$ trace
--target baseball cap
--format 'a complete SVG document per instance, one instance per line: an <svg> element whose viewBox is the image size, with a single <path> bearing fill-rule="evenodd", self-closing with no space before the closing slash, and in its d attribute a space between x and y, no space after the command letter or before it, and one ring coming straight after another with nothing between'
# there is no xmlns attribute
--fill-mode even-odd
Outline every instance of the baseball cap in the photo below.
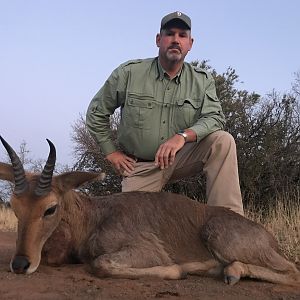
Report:
<svg viewBox="0 0 300 300"><path fill-rule="evenodd" d="M171 21L179 20L185 24L190 30L191 28L191 20L188 16L181 12L177 11L172 13L171 13L163 17L161 21L161 29L162 29Z"/></svg>

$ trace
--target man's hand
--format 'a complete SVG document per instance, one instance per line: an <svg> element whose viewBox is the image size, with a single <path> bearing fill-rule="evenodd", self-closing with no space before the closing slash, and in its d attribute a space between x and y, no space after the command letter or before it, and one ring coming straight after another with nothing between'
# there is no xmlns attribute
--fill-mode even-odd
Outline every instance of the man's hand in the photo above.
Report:
<svg viewBox="0 0 300 300"><path fill-rule="evenodd" d="M120 151L116 151L111 153L106 156L106 159L111 163L118 174L128 176L134 169L134 165L135 161L134 159L129 157L122 152Z"/></svg>
<svg viewBox="0 0 300 300"><path fill-rule="evenodd" d="M184 146L185 142L185 141L184 137L176 134L165 142L165 143L161 144L156 154L155 159L155 164L161 168L159 169L163 169L167 168L172 165L175 159L175 156L178 151Z"/></svg>

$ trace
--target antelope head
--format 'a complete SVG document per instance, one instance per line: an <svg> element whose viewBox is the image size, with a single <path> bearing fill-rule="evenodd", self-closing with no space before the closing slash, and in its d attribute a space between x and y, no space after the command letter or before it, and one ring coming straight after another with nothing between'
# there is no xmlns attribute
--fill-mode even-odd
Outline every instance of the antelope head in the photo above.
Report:
<svg viewBox="0 0 300 300"><path fill-rule="evenodd" d="M29 274L35 271L39 265L41 260L41 251L46 241L57 227L62 217L64 204L63 201L65 193L74 188L78 187L84 183L99 177L99 173L79 172L67 172L57 176L53 176L53 172L55 167L56 155L55 147L51 141L47 139L50 149L48 158L43 170L40 174L27 173L24 169L19 157L9 144L0 136L0 139L6 150L11 160L11 165L0 162L0 179L9 181L14 183L14 190L10 200L11 206L18 220L16 251L11 261L10 266L12 272L18 273Z"/></svg>

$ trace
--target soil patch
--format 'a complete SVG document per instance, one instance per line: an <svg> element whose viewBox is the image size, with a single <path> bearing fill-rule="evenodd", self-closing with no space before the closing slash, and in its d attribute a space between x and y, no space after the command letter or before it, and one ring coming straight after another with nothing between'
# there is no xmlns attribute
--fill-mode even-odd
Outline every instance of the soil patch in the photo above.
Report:
<svg viewBox="0 0 300 300"><path fill-rule="evenodd" d="M10 259L14 251L15 245L16 234L11 232L0 232L0 298L7 300L47 300L74 299L72 300L97 299L105 300L114 299L134 300L151 299L182 299L193 300L197 299L208 300L216 299L233 300L273 299L284 300L293 300L300 299L300 291L293 288L247 279L243 280L234 286L229 286L223 283L222 278L210 278L194 276L190 276L184 280L169 281L150 278L136 280L114 279L102 279L94 277L85 271L84 265L68 265L60 267L39 266L38 270L34 273L30 275L17 275L10 272L9 267Z"/></svg>

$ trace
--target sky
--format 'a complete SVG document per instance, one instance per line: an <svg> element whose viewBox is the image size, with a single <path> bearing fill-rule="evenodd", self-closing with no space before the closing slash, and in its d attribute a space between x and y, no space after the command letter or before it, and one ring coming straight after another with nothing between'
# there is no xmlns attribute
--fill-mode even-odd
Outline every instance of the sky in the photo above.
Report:
<svg viewBox="0 0 300 300"><path fill-rule="evenodd" d="M85 114L91 99L101 87L112 71L120 64L131 59L154 57L159 53L154 41L159 29L161 18L170 12L182 11L192 18L192 34L195 44L186 58L187 62L206 59L218 73L223 73L229 66L233 67L243 83L238 87L264 95L274 89L282 93L290 90L295 72L300 71L300 1L294 0L251 0L246 1L230 0L191 1L165 0L103 1L81 0L25 0L0 0L0 134L18 151L20 144L25 140L30 157L37 159L46 159L49 150L46 138L50 139L55 145L57 150L57 162L72 165L73 161L72 126L80 116ZM4 160L5 154L4 148L0 146L0 160Z"/></svg>

